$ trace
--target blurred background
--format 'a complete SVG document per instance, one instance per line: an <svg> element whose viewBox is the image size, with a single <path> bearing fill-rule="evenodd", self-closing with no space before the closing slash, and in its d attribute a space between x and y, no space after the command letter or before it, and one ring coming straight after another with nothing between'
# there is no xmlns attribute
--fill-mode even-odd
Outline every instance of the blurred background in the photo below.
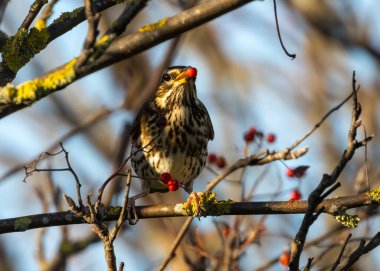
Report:
<svg viewBox="0 0 380 271"><path fill-rule="evenodd" d="M35 173L24 182L25 174L22 167L37 158L40 153L58 150L58 142L62 141L70 156L71 163L83 184L83 194L96 191L128 153L128 132L137 110L154 89L164 66L189 65L198 68L197 89L199 98L205 103L214 125L215 139L209 145L209 152L225 157L228 166L245 155L243 134L252 127L266 134L274 133L277 139L271 145L264 140L261 148L280 150L289 146L314 126L324 114L350 94L353 69L360 85L359 98L363 108L362 120L367 134L378 134L380 129L380 24L376 0L348 1L287 0L278 2L278 15L283 40L288 51L298 56L292 61L281 49L276 30L272 1L253 2L167 42L158 45L143 53L79 80L62 91L49 96L29 107L0 120L0 219L68 209L62 198L63 192L75 198L75 181L69 173ZM231 240L236 241L240 249L235 250L234 270L284 270L276 259L287 249L302 220L302 215L205 218L196 221L168 270L217 270ZM324 173L329 173L339 160L347 142L347 133L351 118L351 100L329 118L302 146L310 146L307 156L285 163L290 167L305 165L311 166L305 177L299 179L287 177L285 164L278 162L263 167L248 168L233 175L215 189L219 199L229 198L239 201L253 188L251 201L288 200L293 189L299 189L304 199L316 187ZM0 270L60 270L106 270L102 244L92 234L88 225L76 225L1 235L0 240ZM185 218L143 219L134 226L127 226L115 242L117 262L124 261L128 270L154 270L166 255ZM87 28L85 21L50 44L18 73L14 83L19 84L38 76L80 55ZM134 19L127 32L133 32L142 26L176 14L197 1L148 1L148 6ZM334 261L347 232L341 229L305 251L301 260L305 265L308 257L315 257L315 268L322 271ZM342 186L332 196L356 194L361 191L364 178L365 152L360 149L341 177ZM0 28L10 36L17 32L33 0L11 0L7 5ZM376 135L367 150L369 180L372 187L378 185L379 175L380 143ZM152 195L138 201L136 205L181 202L188 198L184 190L173 193ZM311 229L307 240L313 240L339 226L335 219L323 214ZM355 237L371 237L380 225L375 213L350 231ZM210 164L195 182L194 191L202 191L221 169ZM356 270L375 270L380 263L379 251L375 251L360 260ZM119 5L102 13L100 28L102 34L122 10ZM83 1L57 1L51 21L62 13L83 5ZM111 204L121 204L120 182L116 181L108 190L107 201ZM63 155L41 161L40 167L65 168ZM62 253L63 244L77 245L76 250ZM132 186L131 195L139 193L139 180L135 179ZM249 153L258 152L259 146L250 144ZM367 214L366 209L351 212ZM358 138L365 137L362 128Z"/></svg>

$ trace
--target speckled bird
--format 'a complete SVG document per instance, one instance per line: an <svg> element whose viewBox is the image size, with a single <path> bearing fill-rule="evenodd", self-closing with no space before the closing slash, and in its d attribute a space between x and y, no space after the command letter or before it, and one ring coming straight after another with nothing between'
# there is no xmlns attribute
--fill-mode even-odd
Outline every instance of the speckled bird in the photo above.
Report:
<svg viewBox="0 0 380 271"><path fill-rule="evenodd" d="M200 173L206 164L208 142L214 138L214 130L207 109L197 96L195 82L197 75L197 68L186 66L174 66L167 69L163 75L160 84L156 93L140 110L132 126L131 133L131 162L136 174L142 181L142 192L132 198L136 199L154 192L168 192L168 188L159 178L160 174L167 172L190 194L193 189L193 181Z"/></svg>

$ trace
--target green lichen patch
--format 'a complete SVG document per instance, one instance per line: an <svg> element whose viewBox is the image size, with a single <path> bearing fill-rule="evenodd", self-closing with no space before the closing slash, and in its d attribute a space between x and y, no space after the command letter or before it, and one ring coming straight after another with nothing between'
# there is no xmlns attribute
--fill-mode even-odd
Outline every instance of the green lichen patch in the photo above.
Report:
<svg viewBox="0 0 380 271"><path fill-rule="evenodd" d="M167 23L170 18L171 17L167 17L155 23L149 24L142 27L137 31L141 32L144 32L153 31L162 27Z"/></svg>
<svg viewBox="0 0 380 271"><path fill-rule="evenodd" d="M338 215L335 216L335 219L341 223L343 225L347 227L353 228L358 226L360 219L357 215L349 215L345 213Z"/></svg>
<svg viewBox="0 0 380 271"><path fill-rule="evenodd" d="M58 18L53 21L53 24L57 23L61 23L65 21L70 19L74 19L78 17L80 15L78 14L84 13L84 7L79 7L70 12L63 12Z"/></svg>
<svg viewBox="0 0 380 271"><path fill-rule="evenodd" d="M365 193L375 202L378 203L380 203L380 187L378 187L376 188L371 190Z"/></svg>
<svg viewBox="0 0 380 271"><path fill-rule="evenodd" d="M112 206L106 209L105 210L105 215L108 216L115 216L120 214L122 208L119 206Z"/></svg>
<svg viewBox="0 0 380 271"><path fill-rule="evenodd" d="M23 217L16 220L14 225L14 229L18 231L24 231L28 229L32 222L33 221L29 218L27 217Z"/></svg>
<svg viewBox="0 0 380 271"><path fill-rule="evenodd" d="M48 32L46 28L39 30L33 27L28 33L28 30L22 27L15 35L9 38L3 48L3 59L6 63L9 68L15 73L33 58L35 54L39 53L42 50L47 46L49 38Z"/></svg>
<svg viewBox="0 0 380 271"><path fill-rule="evenodd" d="M205 217L209 215L213 216L217 216L229 214L231 205L236 202L232 200L217 200L215 193L209 192L201 193L197 193L198 197L198 202L194 202L194 198L190 197L186 203L182 204L181 208L184 214L188 216L199 217L203 216ZM199 212L197 211L199 207Z"/></svg>
<svg viewBox="0 0 380 271"><path fill-rule="evenodd" d="M4 88L0 88L0 104L5 104L28 105L55 91L64 87L69 84L75 79L75 74L74 65L78 59L74 59L64 66L64 67L53 72L44 77L28 81L18 86L17 87L11 84L7 84Z"/></svg>

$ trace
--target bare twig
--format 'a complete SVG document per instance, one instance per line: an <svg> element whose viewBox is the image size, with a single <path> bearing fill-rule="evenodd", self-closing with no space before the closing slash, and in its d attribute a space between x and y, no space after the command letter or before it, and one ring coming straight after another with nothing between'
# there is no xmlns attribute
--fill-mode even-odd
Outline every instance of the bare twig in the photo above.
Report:
<svg viewBox="0 0 380 271"><path fill-rule="evenodd" d="M87 121L82 124L81 124L74 128L70 131L63 135L63 136L53 143L50 146L47 150L47 154L52 152L56 149L60 142L64 142L69 139L75 135L88 128L100 121L112 114L114 112L120 109L120 107L113 110L106 109L102 109ZM0 181L4 180L9 177L26 167L23 165L18 165L13 168L0 177ZM28 165L33 163L37 160L34 160L30 162L29 161Z"/></svg>
<svg viewBox="0 0 380 271"><path fill-rule="evenodd" d="M94 45L98 34L98 30L97 30L100 17L100 13L96 13L95 9L93 6L92 0L85 0L85 10L86 18L88 22L88 30L86 38L83 47L82 51L76 63L75 68L77 70L83 65L84 65L94 51Z"/></svg>
<svg viewBox="0 0 380 271"><path fill-rule="evenodd" d="M175 252L177 249L188 230L190 226L192 221L193 221L193 217L188 217L190 218L187 218L176 238L173 243L169 251L168 255L160 265L158 269L158 271L163 271L169 263L174 257L175 256Z"/></svg>
<svg viewBox="0 0 380 271"><path fill-rule="evenodd" d="M290 54L287 50L283 43L280 31L278 19L277 14L277 9L276 0L273 0L274 6L274 10L276 26L277 31L280 42L282 48L288 57L289 56L292 60L296 58L296 54Z"/></svg>
<svg viewBox="0 0 380 271"><path fill-rule="evenodd" d="M119 17L113 22L110 27L106 32L99 40L106 40L108 41L97 44L94 53L91 58L92 62L101 56L105 50L109 47L112 42L124 32L127 26L138 13L145 7L148 0L140 0L136 1L128 1L123 11Z"/></svg>
<svg viewBox="0 0 380 271"><path fill-rule="evenodd" d="M121 211L119 217L116 224L110 234L110 240L112 243L115 239L122 225L125 221L127 216L126 214L127 210L129 195L130 186L131 182L131 170L128 170L126 181L126 185L125 189L124 198Z"/></svg>
<svg viewBox="0 0 380 271"><path fill-rule="evenodd" d="M331 269L332 271L336 270L336 269L340 263L344 252L347 245L349 241L352 236L352 235L353 234L349 233L342 247L337 259L336 260L332 268Z"/></svg>
<svg viewBox="0 0 380 271"><path fill-rule="evenodd" d="M160 135L160 133L157 133L159 134L155 137L147 144L140 149L137 150L124 160L124 161L119 167L119 168L110 175L105 181L100 188L99 187L98 194L97 203L99 204L101 203L103 194L106 187L109 183L111 181L117 176L121 176L124 174L121 172L126 164L131 158L131 157L135 155L139 152L143 150L154 143L154 142ZM154 147L153 145L152 150Z"/></svg>
<svg viewBox="0 0 380 271"><path fill-rule="evenodd" d="M73 169L70 162L69 158L69 154L64 147L62 143L60 143L62 150L65 154L66 164L67 162L68 169L74 177L76 183L76 187L78 203L80 208L83 209L84 206L83 205L81 193L81 184L78 177L76 173Z"/></svg>
<svg viewBox="0 0 380 271"><path fill-rule="evenodd" d="M48 1L46 0L36 0L31 6L28 14L22 23L20 27L20 29L23 28L28 29L33 21L40 11L44 4L45 5Z"/></svg>
<svg viewBox="0 0 380 271"><path fill-rule="evenodd" d="M356 141L356 132L361 123L360 124L359 118L361 111L361 107L357 99L357 93L358 89L356 86L355 72L353 72L352 81L352 85L353 101L354 101L352 113L351 126L348 132L348 142L347 147L340 160L334 169L330 174L324 174L319 184L312 192L309 196L308 202L309 202L308 208L301 225L292 243L291 252L292 257L289 266L291 271L295 271L299 269L299 262L308 231L314 221L314 215L315 209L323 199L321 195L327 188L335 183L345 167L355 153L356 149L364 145L368 139L364 139L361 143Z"/></svg>
<svg viewBox="0 0 380 271"><path fill-rule="evenodd" d="M53 15L53 10L52 10L54 6L58 1L59 0L50 0L43 9L38 19L40 20L46 25L47 20Z"/></svg>
<svg viewBox="0 0 380 271"><path fill-rule="evenodd" d="M380 232L377 232L370 241L366 243L365 240L362 240L359 245L357 249L350 255L346 263L340 270L343 271L350 270L353 265L357 262L362 255L367 253L374 249L378 246L380 245Z"/></svg>
<svg viewBox="0 0 380 271"><path fill-rule="evenodd" d="M288 148L292 150L293 149L303 142L306 139L317 130L330 115L341 108L345 103L353 97L354 93L352 91L343 101L333 108L327 112L317 124L315 124L313 128L300 138L292 144L292 145ZM356 90L359 91L359 89Z"/></svg>

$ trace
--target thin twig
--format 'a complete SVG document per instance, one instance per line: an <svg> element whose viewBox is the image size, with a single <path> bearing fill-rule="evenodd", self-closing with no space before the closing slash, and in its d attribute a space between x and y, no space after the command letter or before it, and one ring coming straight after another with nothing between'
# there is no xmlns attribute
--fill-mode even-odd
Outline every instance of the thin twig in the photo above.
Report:
<svg viewBox="0 0 380 271"><path fill-rule="evenodd" d="M98 195L97 202L100 203L101 203L103 194L106 187L109 183L111 181L117 176L118 176L123 173L121 173L121 172L126 164L131 158L131 157L135 155L139 152L142 151L149 146L154 143L154 142L160 135L160 133L155 137L147 144L141 148L137 150L124 160L124 161L119 167L116 171L115 171L107 178L99 189L98 191ZM151 150L155 147L153 146Z"/></svg>
<svg viewBox="0 0 380 271"><path fill-rule="evenodd" d="M30 26L33 21L40 11L44 4L45 5L48 1L46 0L36 0L31 6L28 14L22 23L19 29L23 28L25 29L29 29Z"/></svg>
<svg viewBox="0 0 380 271"><path fill-rule="evenodd" d="M68 169L74 177L75 179L76 185L76 189L78 201L79 207L80 208L82 209L84 207L83 205L81 193L81 184L78 177L76 173L73 169L70 162L69 158L69 154L66 150L63 145L63 143L60 143L62 150L65 154L66 164L67 162Z"/></svg>
<svg viewBox="0 0 380 271"><path fill-rule="evenodd" d="M290 54L285 47L283 43L280 31L278 19L277 14L277 9L276 0L273 0L274 6L274 10L276 26L277 31L280 42L282 48L288 57L289 56L292 60L296 58L296 54Z"/></svg>
<svg viewBox="0 0 380 271"><path fill-rule="evenodd" d="M342 271L351 270L351 268L359 259L362 255L367 253L376 248L376 247L380 245L380 232L377 232L371 239L370 241L366 243L365 239L361 241L358 247L349 257L346 263L340 270Z"/></svg>
<svg viewBox="0 0 380 271"><path fill-rule="evenodd" d="M75 65L75 69L77 70L83 65L84 65L94 51L94 46L98 32L98 25L100 17L100 13L96 12L94 7L93 6L92 0L85 0L85 10L86 18L88 22L88 30L83 47L82 51Z"/></svg>
<svg viewBox="0 0 380 271"><path fill-rule="evenodd" d="M169 253L168 255L161 264L158 269L158 271L163 271L171 260L173 257L174 259L176 249L177 249L188 230L194 218L192 217L188 217L177 236L172 245L169 251Z"/></svg>
<svg viewBox="0 0 380 271"><path fill-rule="evenodd" d="M357 96L358 87L356 85L355 70L352 76L352 83L353 105L351 121L351 125L348 134L348 144L340 160L330 174L324 174L319 184L311 193L308 200L309 203L308 210L305 214L301 225L292 243L291 252L292 257L289 265L290 271L295 271L299 270L299 263L307 235L310 228L315 219L314 213L317 206L324 199L320 196L327 188L335 183L347 164L352 158L357 148L361 147L365 143L356 141L356 136L357 130L361 123L360 123L359 119L361 112L361 107L358 101Z"/></svg>
<svg viewBox="0 0 380 271"><path fill-rule="evenodd" d="M349 233L342 247L337 259L336 260L332 268L331 269L332 271L336 270L336 269L340 263L344 252L347 245L349 241L352 236L352 235L353 234Z"/></svg>
<svg viewBox="0 0 380 271"><path fill-rule="evenodd" d="M326 113L318 123L314 125L314 127L304 135L293 143L289 148L291 150L298 146L300 144L318 129L329 116L334 112L338 110L349 100L353 97L354 93L352 91L343 101L336 106L334 107Z"/></svg>
<svg viewBox="0 0 380 271"><path fill-rule="evenodd" d="M75 135L87 129L93 125L107 117L118 110L120 110L120 107L117 108L113 110L105 109L101 110L92 117L87 121L79 125L68 132L61 137L47 148L47 153L53 152L56 149L60 142L64 142L66 141ZM0 181L2 181L9 177L13 175L22 169L25 168L24 165L18 165L8 170L5 174L0 177ZM28 165L35 162L36 160L30 161L32 162L27 163Z"/></svg>
<svg viewBox="0 0 380 271"><path fill-rule="evenodd" d="M115 239L122 225L125 221L127 216L126 215L129 198L129 193L131 181L131 170L128 170L128 175L126 179L126 185L125 189L124 198L121 211L120 214L119 219L118 219L116 224L110 234L110 240L112 243Z"/></svg>

